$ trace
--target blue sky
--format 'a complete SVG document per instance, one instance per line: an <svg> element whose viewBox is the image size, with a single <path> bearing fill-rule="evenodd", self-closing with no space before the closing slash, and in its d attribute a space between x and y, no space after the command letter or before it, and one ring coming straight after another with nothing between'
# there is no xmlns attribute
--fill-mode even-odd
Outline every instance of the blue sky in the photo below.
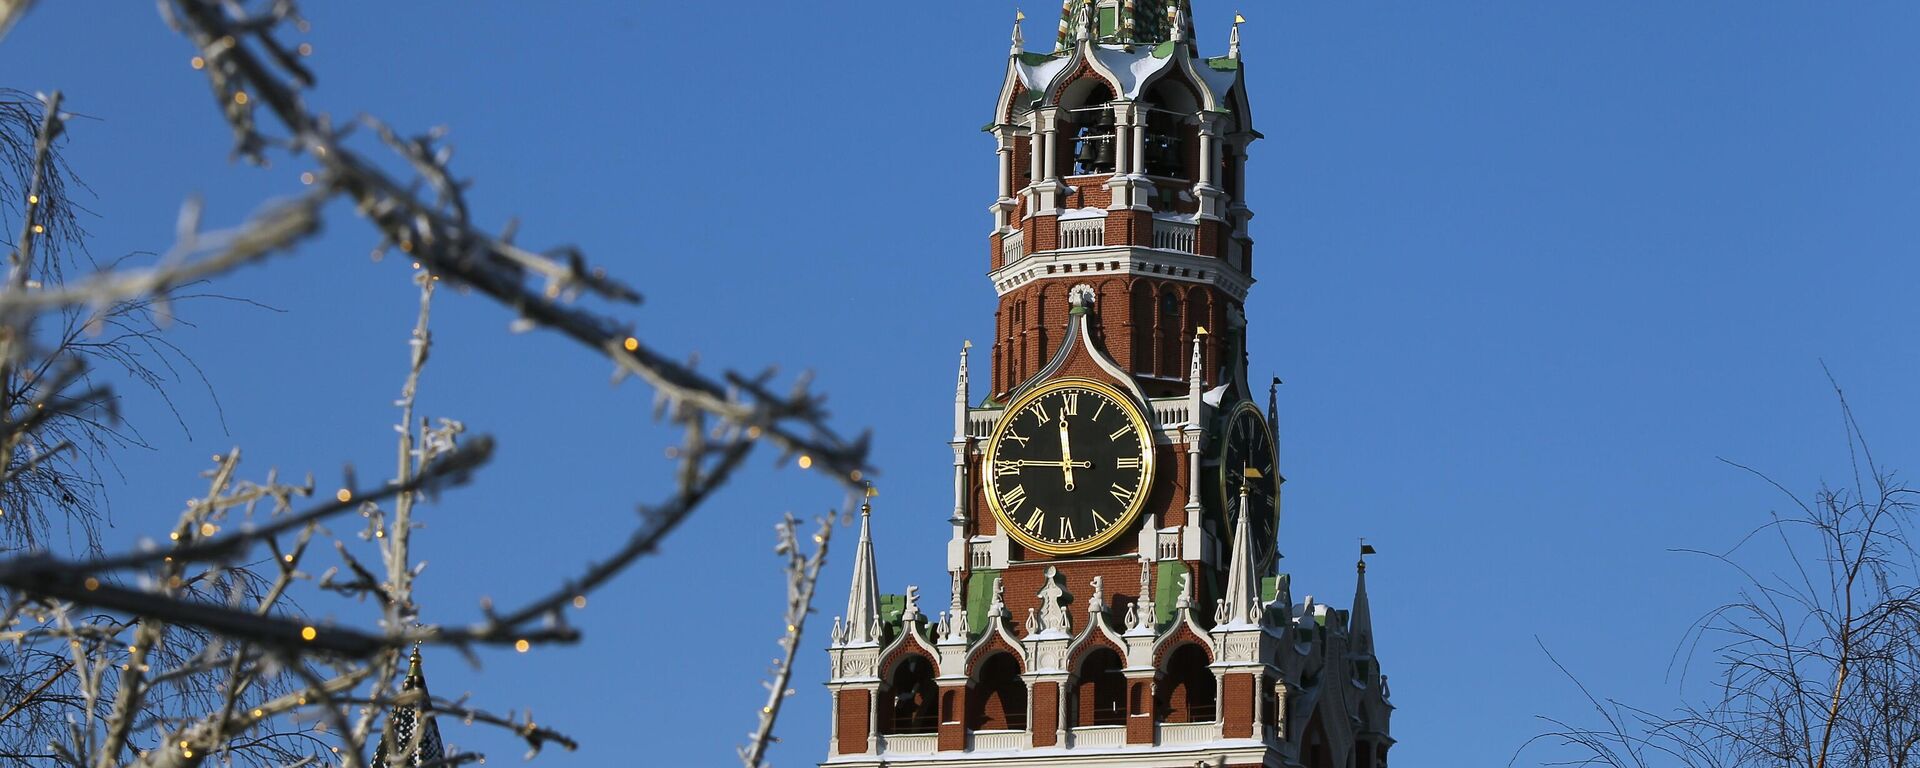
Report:
<svg viewBox="0 0 1920 768"><path fill-rule="evenodd" d="M1657 708L1673 701L1667 661L1689 623L1732 594L1728 575L1671 548L1728 546L1783 499L1716 456L1754 465L1802 492L1846 475L1844 435L1822 360L1846 387L1880 458L1894 467L1918 462L1916 210L1920 210L1920 6L1903 3L1456 2L1438 3L1246 3L1245 56L1259 130L1248 179L1261 278L1249 301L1254 369L1287 379L1280 402L1285 501L1281 544L1298 594L1346 605L1357 536L1380 547L1369 573L1383 666L1394 688L1396 761L1409 765L1502 765L1548 714L1579 716L1583 705L1536 645L1536 637L1598 692ZM319 106L341 117L370 112L409 132L447 125L482 221L520 219L523 244L576 244L648 296L628 317L669 351L701 353L704 364L812 369L848 431L872 426L883 491L875 517L883 590L943 593L953 362L961 339L986 340L994 301L984 275L993 154L985 123L1002 76L1011 4L328 2L309 3ZM443 652L428 659L434 691L522 709L583 739L581 752L542 756L543 765L724 764L752 724L782 598L770 527L782 511L818 512L840 498L831 484L767 460L578 616L589 638L577 647L487 655L478 670ZM154 397L130 390L127 412L156 449L123 455L113 493L114 541L157 532L201 486L207 455L241 445L249 472L385 473L414 302L404 261L370 262L371 233L339 208L322 237L294 254L221 280L216 289L279 309L200 301L172 336L208 374L220 401L183 389L184 434ZM467 622L482 593L503 602L534 594L603 551L668 479L661 431L639 386L608 387L605 364L547 334L509 335L505 311L449 292L440 298L422 409L500 438L503 452L481 482L425 512L423 596L435 621ZM75 113L69 156L89 185L95 256L165 249L181 199L204 194L211 223L233 223L269 197L297 192L297 163L262 170L229 163L229 141L184 45L145 4L42 3L0 46L0 85L64 92ZM773 763L807 765L824 755L828 726L820 632L813 634ZM510 762L519 748L492 732L449 725L448 740ZM1203 45L1220 50L1233 6L1196 1ZM848 557L829 568L821 626L843 605ZM1028 39L1049 38L1053 10L1034 4Z"/></svg>

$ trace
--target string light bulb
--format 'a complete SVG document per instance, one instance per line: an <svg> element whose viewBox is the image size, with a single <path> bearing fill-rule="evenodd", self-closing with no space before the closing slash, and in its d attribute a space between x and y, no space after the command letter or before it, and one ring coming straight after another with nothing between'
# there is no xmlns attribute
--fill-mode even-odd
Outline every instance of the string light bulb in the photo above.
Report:
<svg viewBox="0 0 1920 768"><path fill-rule="evenodd" d="M317 638L317 631L315 627L309 625L302 628L300 633L303 640L310 642Z"/></svg>
<svg viewBox="0 0 1920 768"><path fill-rule="evenodd" d="M190 66L195 70L202 70L205 66L205 59L199 56L193 56L190 61Z"/></svg>
<svg viewBox="0 0 1920 768"><path fill-rule="evenodd" d="M529 641L523 638L515 641L514 646L516 652L525 653L530 649L530 645Z"/></svg>
<svg viewBox="0 0 1920 768"><path fill-rule="evenodd" d="M346 488L341 488L336 492L335 497L338 502L343 503L351 501L353 495L351 490Z"/></svg>

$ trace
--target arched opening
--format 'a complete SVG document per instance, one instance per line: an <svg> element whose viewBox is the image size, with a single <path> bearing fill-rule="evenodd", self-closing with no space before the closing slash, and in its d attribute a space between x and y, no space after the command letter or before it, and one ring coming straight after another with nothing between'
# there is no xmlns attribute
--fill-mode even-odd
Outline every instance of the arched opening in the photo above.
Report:
<svg viewBox="0 0 1920 768"><path fill-rule="evenodd" d="M1110 649L1102 647L1090 652L1082 663L1073 692L1076 700L1077 724L1084 726L1125 725L1127 713L1125 706L1127 681L1122 672L1123 664L1117 653Z"/></svg>
<svg viewBox="0 0 1920 768"><path fill-rule="evenodd" d="M1178 81L1162 78L1149 89L1145 100L1150 107L1147 114L1143 161L1146 173L1155 176L1182 179L1190 178L1188 156L1194 151L1197 128L1188 124L1188 116L1198 113L1199 105L1191 88Z"/></svg>
<svg viewBox="0 0 1920 768"><path fill-rule="evenodd" d="M933 733L937 731L937 691L932 666L923 656L909 655L897 665L891 677L881 691L880 731L884 734L906 734Z"/></svg>
<svg viewBox="0 0 1920 768"><path fill-rule="evenodd" d="M1323 724L1317 712L1309 722L1306 739L1301 754L1304 768L1334 768L1331 747Z"/></svg>
<svg viewBox="0 0 1920 768"><path fill-rule="evenodd" d="M1050 359L1049 339L1050 335L1047 308L1051 299L1048 288L1044 285L1038 292L1035 302L1035 320L1033 324L1037 354L1036 361L1036 367Z"/></svg>
<svg viewBox="0 0 1920 768"><path fill-rule="evenodd" d="M1214 675L1208 667L1210 661L1205 651L1198 645L1188 644L1177 649L1169 656L1156 701L1160 721L1167 723L1209 722L1215 720L1216 706L1216 685Z"/></svg>
<svg viewBox="0 0 1920 768"><path fill-rule="evenodd" d="M993 656L981 665L968 700L969 716L967 726L973 730L1025 730L1027 723L1027 697L1018 662L1009 654L1001 653Z"/></svg>
<svg viewBox="0 0 1920 768"><path fill-rule="evenodd" d="M1158 357L1157 373L1162 376L1179 377L1185 372L1180 364L1184 360L1179 348L1180 337L1183 326L1181 315L1182 311L1181 302L1173 289L1169 288L1161 293L1156 321Z"/></svg>
<svg viewBox="0 0 1920 768"><path fill-rule="evenodd" d="M1059 164L1057 172L1060 176L1114 173L1117 154L1115 119L1110 103L1115 99L1114 90L1103 80L1095 75L1076 80L1064 90L1059 103L1064 108L1058 133L1059 145L1056 152Z"/></svg>
<svg viewBox="0 0 1920 768"><path fill-rule="evenodd" d="M1209 335L1202 341L1202 378L1210 384L1219 383L1213 380L1218 371L1219 365L1215 351L1221 333L1226 330L1213 321L1209 291L1198 286L1188 288L1186 300L1186 310L1189 321L1183 329L1189 332L1195 331L1195 326L1209 325Z"/></svg>
<svg viewBox="0 0 1920 768"><path fill-rule="evenodd" d="M1130 353L1132 357L1132 369L1137 372L1150 374L1154 371L1152 348L1153 332L1155 325L1155 315L1152 288L1145 280L1133 284L1130 303L1130 320L1132 340Z"/></svg>

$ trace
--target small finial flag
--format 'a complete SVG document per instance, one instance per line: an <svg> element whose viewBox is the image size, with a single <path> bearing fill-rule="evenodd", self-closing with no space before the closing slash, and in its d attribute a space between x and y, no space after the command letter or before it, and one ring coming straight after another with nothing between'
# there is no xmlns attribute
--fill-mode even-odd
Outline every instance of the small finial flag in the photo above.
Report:
<svg viewBox="0 0 1920 768"><path fill-rule="evenodd" d="M869 481L865 486L864 496L867 498L872 498L880 495L876 487Z"/></svg>
<svg viewBox="0 0 1920 768"><path fill-rule="evenodd" d="M1377 550L1371 545L1365 543L1365 539L1362 537L1361 542L1360 553L1363 557L1367 555L1372 555L1377 554Z"/></svg>
<svg viewBox="0 0 1920 768"><path fill-rule="evenodd" d="M1236 11L1234 22L1236 24L1246 23L1246 18L1240 13Z"/></svg>
<svg viewBox="0 0 1920 768"><path fill-rule="evenodd" d="M1209 334L1209 331L1203 326L1196 326L1196 336L1204 336Z"/></svg>

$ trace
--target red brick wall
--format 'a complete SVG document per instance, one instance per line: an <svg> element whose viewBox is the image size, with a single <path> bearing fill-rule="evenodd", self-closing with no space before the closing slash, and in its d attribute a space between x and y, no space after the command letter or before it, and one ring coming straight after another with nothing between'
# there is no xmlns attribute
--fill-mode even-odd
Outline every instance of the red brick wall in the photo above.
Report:
<svg viewBox="0 0 1920 768"><path fill-rule="evenodd" d="M837 731L839 742L838 751L842 754L861 754L866 752L871 721L869 690L844 689L838 692L836 704Z"/></svg>
<svg viewBox="0 0 1920 768"><path fill-rule="evenodd" d="M1228 738L1251 738L1253 733L1254 676L1249 674L1227 674L1224 678L1219 700L1223 735Z"/></svg>
<svg viewBox="0 0 1920 768"><path fill-rule="evenodd" d="M967 688L963 685L944 687L940 689L941 702L940 719L938 734L938 750L942 751L965 750L965 714L967 710Z"/></svg>
<svg viewBox="0 0 1920 768"><path fill-rule="evenodd" d="M1126 742L1130 744L1151 744L1154 740L1154 727L1152 715L1154 696L1153 686L1150 680L1130 680L1128 699L1129 712Z"/></svg>
<svg viewBox="0 0 1920 768"><path fill-rule="evenodd" d="M1055 745L1057 740L1059 697L1059 688L1057 682L1038 682L1032 686L1031 701L1031 725L1033 747L1046 747Z"/></svg>
<svg viewBox="0 0 1920 768"><path fill-rule="evenodd" d="M1111 174L1076 175L1063 182L1074 188L1073 192L1065 196L1062 202L1062 208L1094 208L1105 209L1112 204L1112 192L1106 186L1106 182L1111 178ZM1063 139L1063 151L1072 149L1073 141ZM1110 240L1105 241L1110 245L1122 241Z"/></svg>

